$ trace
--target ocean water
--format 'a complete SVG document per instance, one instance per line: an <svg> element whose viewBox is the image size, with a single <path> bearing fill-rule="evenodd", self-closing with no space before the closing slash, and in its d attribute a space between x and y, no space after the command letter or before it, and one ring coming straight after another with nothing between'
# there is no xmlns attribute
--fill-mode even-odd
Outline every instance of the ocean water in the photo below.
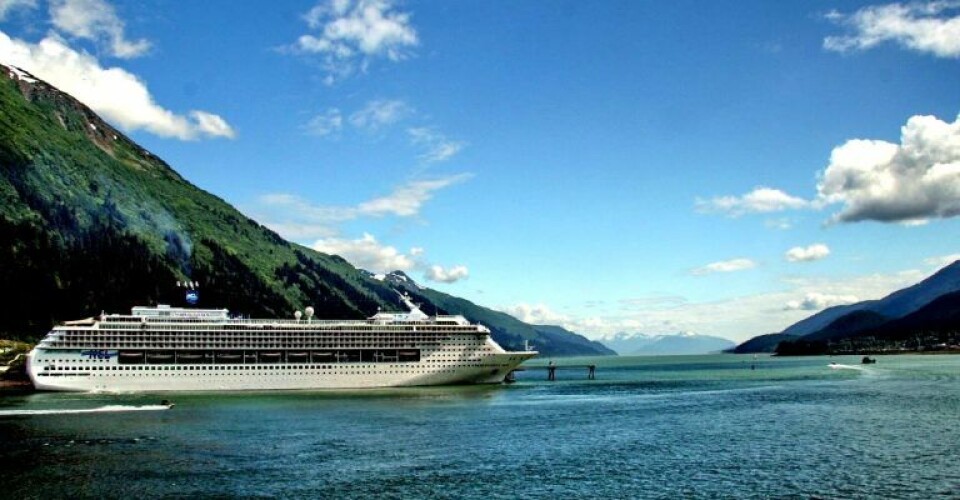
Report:
<svg viewBox="0 0 960 500"><path fill-rule="evenodd" d="M586 369L558 370L558 381L546 381L546 370L521 372L515 385L490 387L451 387L320 393L288 392L229 394L54 394L0 395L0 496L8 498L119 497L492 498L960 498L960 356L881 356L877 365L861 366L857 357L777 358L721 355L703 356L556 359L558 365L596 363L596 380L587 380ZM174 400L176 407L167 411L156 404L162 399Z"/></svg>

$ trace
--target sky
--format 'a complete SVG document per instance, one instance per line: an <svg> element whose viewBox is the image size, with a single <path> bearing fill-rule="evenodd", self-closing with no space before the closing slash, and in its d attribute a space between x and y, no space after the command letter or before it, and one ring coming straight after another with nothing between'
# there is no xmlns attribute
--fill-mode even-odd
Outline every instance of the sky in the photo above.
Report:
<svg viewBox="0 0 960 500"><path fill-rule="evenodd" d="M342 257L374 273L403 270L422 284L535 323L560 324L594 339L618 332L657 334L686 331L738 340L777 331L828 306L881 297L922 279L960 256L960 2L877 3L844 1L439 1L358 0L251 2L222 1L0 0L0 62L22 68L78 98L196 184L292 241Z"/></svg>

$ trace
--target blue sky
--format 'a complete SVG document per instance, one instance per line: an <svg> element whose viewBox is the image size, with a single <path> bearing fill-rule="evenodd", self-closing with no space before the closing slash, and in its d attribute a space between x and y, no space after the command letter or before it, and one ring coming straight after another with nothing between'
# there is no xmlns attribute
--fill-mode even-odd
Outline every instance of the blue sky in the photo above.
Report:
<svg viewBox="0 0 960 500"><path fill-rule="evenodd" d="M194 182L294 241L341 256L375 273L400 268L424 284L531 321L562 324L593 338L620 331L654 333L689 331L738 339L776 331L826 306L878 297L923 278L958 255L956 214L960 213L960 14L959 3L779 2L362 1L206 2L73 0L0 0L0 62L20 67L72 93Z"/></svg>

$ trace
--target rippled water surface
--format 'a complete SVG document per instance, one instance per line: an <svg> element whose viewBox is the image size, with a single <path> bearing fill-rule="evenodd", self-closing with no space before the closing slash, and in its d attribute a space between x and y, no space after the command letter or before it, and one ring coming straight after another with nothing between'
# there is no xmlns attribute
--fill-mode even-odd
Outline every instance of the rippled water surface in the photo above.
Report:
<svg viewBox="0 0 960 500"><path fill-rule="evenodd" d="M586 381L586 369L559 370L557 382L546 381L546 371L528 370L512 386L431 388L328 393L166 394L136 395L56 394L0 395L0 473L4 478L4 498L83 496L440 497L459 498L519 497L716 498L821 497L832 498L960 498L960 356L881 356L877 365L860 366L857 358L759 358L724 355L650 358L562 359L557 364L597 363L596 380ZM173 399L177 406L169 411L155 405L162 399Z"/></svg>

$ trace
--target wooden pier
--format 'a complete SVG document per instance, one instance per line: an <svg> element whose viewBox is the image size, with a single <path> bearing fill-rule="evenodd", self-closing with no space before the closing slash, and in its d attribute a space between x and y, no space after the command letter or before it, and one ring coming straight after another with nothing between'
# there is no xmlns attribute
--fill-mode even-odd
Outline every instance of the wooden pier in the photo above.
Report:
<svg viewBox="0 0 960 500"><path fill-rule="evenodd" d="M596 365L592 364L564 365L556 365L551 363L551 364L544 366L522 366L515 368L508 377L512 379L513 372L522 371L544 370L547 371L547 381L556 381L556 371L559 369L565 370L576 369L587 369L587 380L594 380L595 378Z"/></svg>

